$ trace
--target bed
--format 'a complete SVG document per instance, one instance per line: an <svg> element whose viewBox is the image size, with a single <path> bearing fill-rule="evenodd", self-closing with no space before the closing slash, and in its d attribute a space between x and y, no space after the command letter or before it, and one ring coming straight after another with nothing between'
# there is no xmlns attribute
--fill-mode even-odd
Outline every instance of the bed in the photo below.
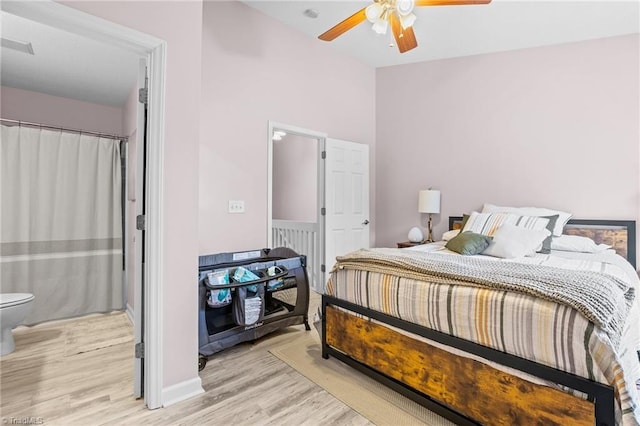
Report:
<svg viewBox="0 0 640 426"><path fill-rule="evenodd" d="M639 390L640 380L639 337L640 305L634 295L639 289L635 266L635 221L570 220L564 227L563 234L587 236L597 243L606 243L612 247L597 256L559 253L555 251L526 258L518 268L534 270L537 281L565 280L565 276L602 277L607 285L619 285L621 296L605 321L576 301L568 302L511 287L487 288L463 281L445 274L422 275L412 269L416 257L420 263L455 265L462 256L442 252L439 243L410 254L411 249L374 249L340 258L328 281L322 300L322 355L335 357L454 422L463 425L489 424L494 425L536 424L553 425L640 425ZM491 263L489 270L509 268L521 261L496 262L487 259L464 259L475 264ZM462 217L451 217L450 229L460 228ZM604 297L596 303L606 304ZM590 268L598 273L584 272Z"/></svg>

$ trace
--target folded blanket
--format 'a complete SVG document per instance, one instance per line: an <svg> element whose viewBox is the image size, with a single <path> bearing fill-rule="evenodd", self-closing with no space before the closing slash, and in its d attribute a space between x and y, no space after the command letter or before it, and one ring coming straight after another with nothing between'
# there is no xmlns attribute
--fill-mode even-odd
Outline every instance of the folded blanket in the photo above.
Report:
<svg viewBox="0 0 640 426"><path fill-rule="evenodd" d="M396 249L362 249L337 258L336 268L364 270L436 283L473 286L523 293L568 306L576 310L607 333L614 347L618 348L626 319L635 297L635 289L631 283L619 277L600 272L591 271L569 270L549 266L490 260L479 257L455 256L438 253L428 253Z"/></svg>

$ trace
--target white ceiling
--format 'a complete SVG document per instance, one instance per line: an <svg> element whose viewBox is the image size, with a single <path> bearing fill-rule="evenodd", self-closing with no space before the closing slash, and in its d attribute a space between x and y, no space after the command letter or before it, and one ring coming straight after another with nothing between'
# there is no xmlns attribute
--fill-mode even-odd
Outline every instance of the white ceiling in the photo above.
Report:
<svg viewBox="0 0 640 426"><path fill-rule="evenodd" d="M2 85L95 103L119 107L124 105L130 91L136 83L140 57L129 51L54 28L1 11L1 34L3 38L32 43L34 55L29 54L2 47L1 54L0 81Z"/></svg>
<svg viewBox="0 0 640 426"><path fill-rule="evenodd" d="M418 17L413 27L419 47L401 55L395 47L389 48L390 34L383 36L374 33L368 20L330 42L332 47L369 65L377 67L542 46L636 33L640 33L640 4L639 0L615 1L611 0L599 1L582 0L578 1L541 1L494 0L488 5L478 5L419 7L413 11ZM247 4L323 43L327 44L316 37L373 1L358 1L242 0ZM316 19L309 18L302 13L309 8L317 11L319 15Z"/></svg>
<svg viewBox="0 0 640 426"><path fill-rule="evenodd" d="M332 48L374 67L378 67L430 60L593 39L640 32L640 0L614 1L540 1L493 0L490 5L424 7L416 8L417 22L413 25L419 47L404 54L388 47L390 36L377 36L370 28L367 21L329 43ZM118 107L122 107L137 77L138 56L131 52L27 20L4 12L0 12L2 37L33 43L34 56L5 48L1 49L0 81L3 85ZM328 43L316 39L318 35L370 3L366 1L243 0L249 5L313 38L318 43ZM309 7L320 13L317 19L308 18L302 14Z"/></svg>

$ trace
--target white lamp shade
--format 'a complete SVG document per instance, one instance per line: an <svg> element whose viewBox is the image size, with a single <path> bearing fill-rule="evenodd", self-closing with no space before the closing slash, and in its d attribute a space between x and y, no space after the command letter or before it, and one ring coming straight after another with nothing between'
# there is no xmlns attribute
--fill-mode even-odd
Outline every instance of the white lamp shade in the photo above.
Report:
<svg viewBox="0 0 640 426"><path fill-rule="evenodd" d="M418 211L421 213L440 213L440 190L421 190L419 192Z"/></svg>

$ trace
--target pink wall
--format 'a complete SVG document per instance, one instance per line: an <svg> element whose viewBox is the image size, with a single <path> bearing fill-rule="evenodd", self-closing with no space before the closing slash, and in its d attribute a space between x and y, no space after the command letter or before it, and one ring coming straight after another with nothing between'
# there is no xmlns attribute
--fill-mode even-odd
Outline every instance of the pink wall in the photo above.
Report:
<svg viewBox="0 0 640 426"><path fill-rule="evenodd" d="M25 121L62 127L121 135L122 130L122 108L115 107L80 101L72 99L48 95L43 93L1 86L0 107L2 118Z"/></svg>
<svg viewBox="0 0 640 426"><path fill-rule="evenodd" d="M157 37L167 42L166 90L164 163L163 167L164 193L164 279L165 285L164 304L164 365L163 378L165 387L191 380L198 377L196 358L198 347L197 330L198 325L197 312L198 296L194 278L197 270L198 244L197 216L198 212L198 163L201 83L202 1L183 2L149 1L70 1L65 4L89 13Z"/></svg>
<svg viewBox="0 0 640 426"><path fill-rule="evenodd" d="M384 68L377 70L377 198L376 205L378 246L391 245L406 238L408 229L419 224L424 228L426 219L417 212L417 190L431 186L442 191L442 213L436 216L434 231L438 238L446 228L448 215L458 215L480 208L484 202L515 206L528 205L545 206L573 212L575 218L640 219L639 150L640 132L639 35L631 35L600 40Z"/></svg>
<svg viewBox="0 0 640 426"><path fill-rule="evenodd" d="M264 247L267 242L267 155L268 121L272 120L294 126L327 133L332 137L371 145L372 177L375 172L375 70L337 53L329 46L318 42L239 2L204 2L202 78L202 108L200 158L199 250L202 254ZM228 200L245 200L245 214L227 214ZM371 197L373 206L375 190L372 185Z"/></svg>
<svg viewBox="0 0 640 426"><path fill-rule="evenodd" d="M317 189L318 183L317 175L318 171L318 140L314 138L304 137L296 135L286 135L281 141L273 141L273 198L272 215L273 219L309 222L316 222L318 217L317 197L318 193Z"/></svg>

